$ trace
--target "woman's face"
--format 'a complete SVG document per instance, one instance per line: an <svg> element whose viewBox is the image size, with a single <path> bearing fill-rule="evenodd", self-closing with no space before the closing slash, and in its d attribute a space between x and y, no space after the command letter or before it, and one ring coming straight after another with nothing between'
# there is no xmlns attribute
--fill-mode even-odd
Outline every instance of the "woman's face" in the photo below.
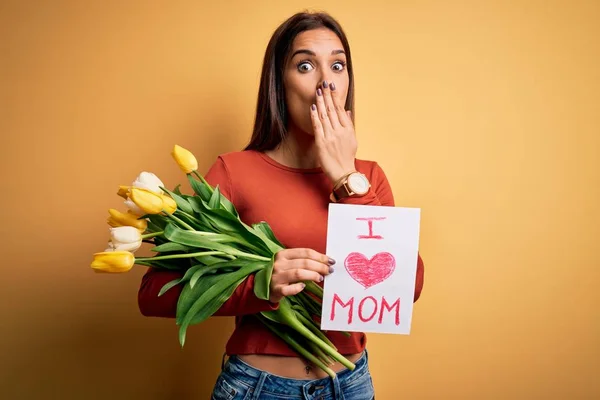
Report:
<svg viewBox="0 0 600 400"><path fill-rule="evenodd" d="M302 32L296 36L290 53L291 57L285 67L283 77L289 122L308 134L313 135L310 113L311 104L316 104L317 90L325 80L329 83L333 82L343 105L345 105L349 83L349 77L346 67L346 56L341 41L335 33L325 27Z"/></svg>

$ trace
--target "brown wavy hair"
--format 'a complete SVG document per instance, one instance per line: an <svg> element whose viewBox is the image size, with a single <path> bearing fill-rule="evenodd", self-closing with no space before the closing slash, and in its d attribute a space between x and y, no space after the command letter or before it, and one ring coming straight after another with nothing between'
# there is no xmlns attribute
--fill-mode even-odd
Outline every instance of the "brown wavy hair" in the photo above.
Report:
<svg viewBox="0 0 600 400"><path fill-rule="evenodd" d="M354 80L351 53L347 38L340 24L329 14L321 12L317 13L301 12L290 17L277 28L270 39L264 56L253 131L250 141L245 150L265 151L274 149L283 141L287 134L288 115L285 102L285 93L283 81L283 72L291 51L293 41L297 35L304 31L321 28L327 28L333 32L339 37L346 55L346 66L349 77L349 83L345 109L351 111L354 120Z"/></svg>

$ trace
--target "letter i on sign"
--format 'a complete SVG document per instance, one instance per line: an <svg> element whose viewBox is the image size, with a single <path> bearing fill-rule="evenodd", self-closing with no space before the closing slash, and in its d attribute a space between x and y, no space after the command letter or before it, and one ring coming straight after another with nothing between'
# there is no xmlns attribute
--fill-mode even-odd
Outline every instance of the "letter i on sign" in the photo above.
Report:
<svg viewBox="0 0 600 400"><path fill-rule="evenodd" d="M420 225L420 209L415 208L338 204L329 205L327 240L327 255L339 261L334 273L327 276L324 285L321 325L322 330L409 334L411 325Z"/></svg>

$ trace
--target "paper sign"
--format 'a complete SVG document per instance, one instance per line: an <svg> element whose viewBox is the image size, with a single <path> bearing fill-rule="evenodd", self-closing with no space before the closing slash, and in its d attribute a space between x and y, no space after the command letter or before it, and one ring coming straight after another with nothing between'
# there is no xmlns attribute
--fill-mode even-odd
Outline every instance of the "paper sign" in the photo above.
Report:
<svg viewBox="0 0 600 400"><path fill-rule="evenodd" d="M336 204L331 203L329 209L326 254L336 260L335 271L325 278L321 325L321 330L409 334L411 325L418 253L420 221L420 209L414 208Z"/></svg>

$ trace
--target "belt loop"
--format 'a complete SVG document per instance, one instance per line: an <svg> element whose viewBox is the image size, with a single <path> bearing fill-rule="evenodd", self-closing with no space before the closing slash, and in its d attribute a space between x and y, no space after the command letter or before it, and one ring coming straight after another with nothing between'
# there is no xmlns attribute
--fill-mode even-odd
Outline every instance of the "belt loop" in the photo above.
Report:
<svg viewBox="0 0 600 400"><path fill-rule="evenodd" d="M254 389L254 392L251 398L251 400L259 400L259 397L266 378L267 378L268 374L267 372L262 371L258 379L258 381Z"/></svg>
<svg viewBox="0 0 600 400"><path fill-rule="evenodd" d="M335 378L332 378L334 389L334 399L337 400L344 400L339 380L336 373Z"/></svg>
<svg viewBox="0 0 600 400"><path fill-rule="evenodd" d="M223 371L225 366L225 362L226 352L224 352L222 357L221 370L222 371Z"/></svg>

